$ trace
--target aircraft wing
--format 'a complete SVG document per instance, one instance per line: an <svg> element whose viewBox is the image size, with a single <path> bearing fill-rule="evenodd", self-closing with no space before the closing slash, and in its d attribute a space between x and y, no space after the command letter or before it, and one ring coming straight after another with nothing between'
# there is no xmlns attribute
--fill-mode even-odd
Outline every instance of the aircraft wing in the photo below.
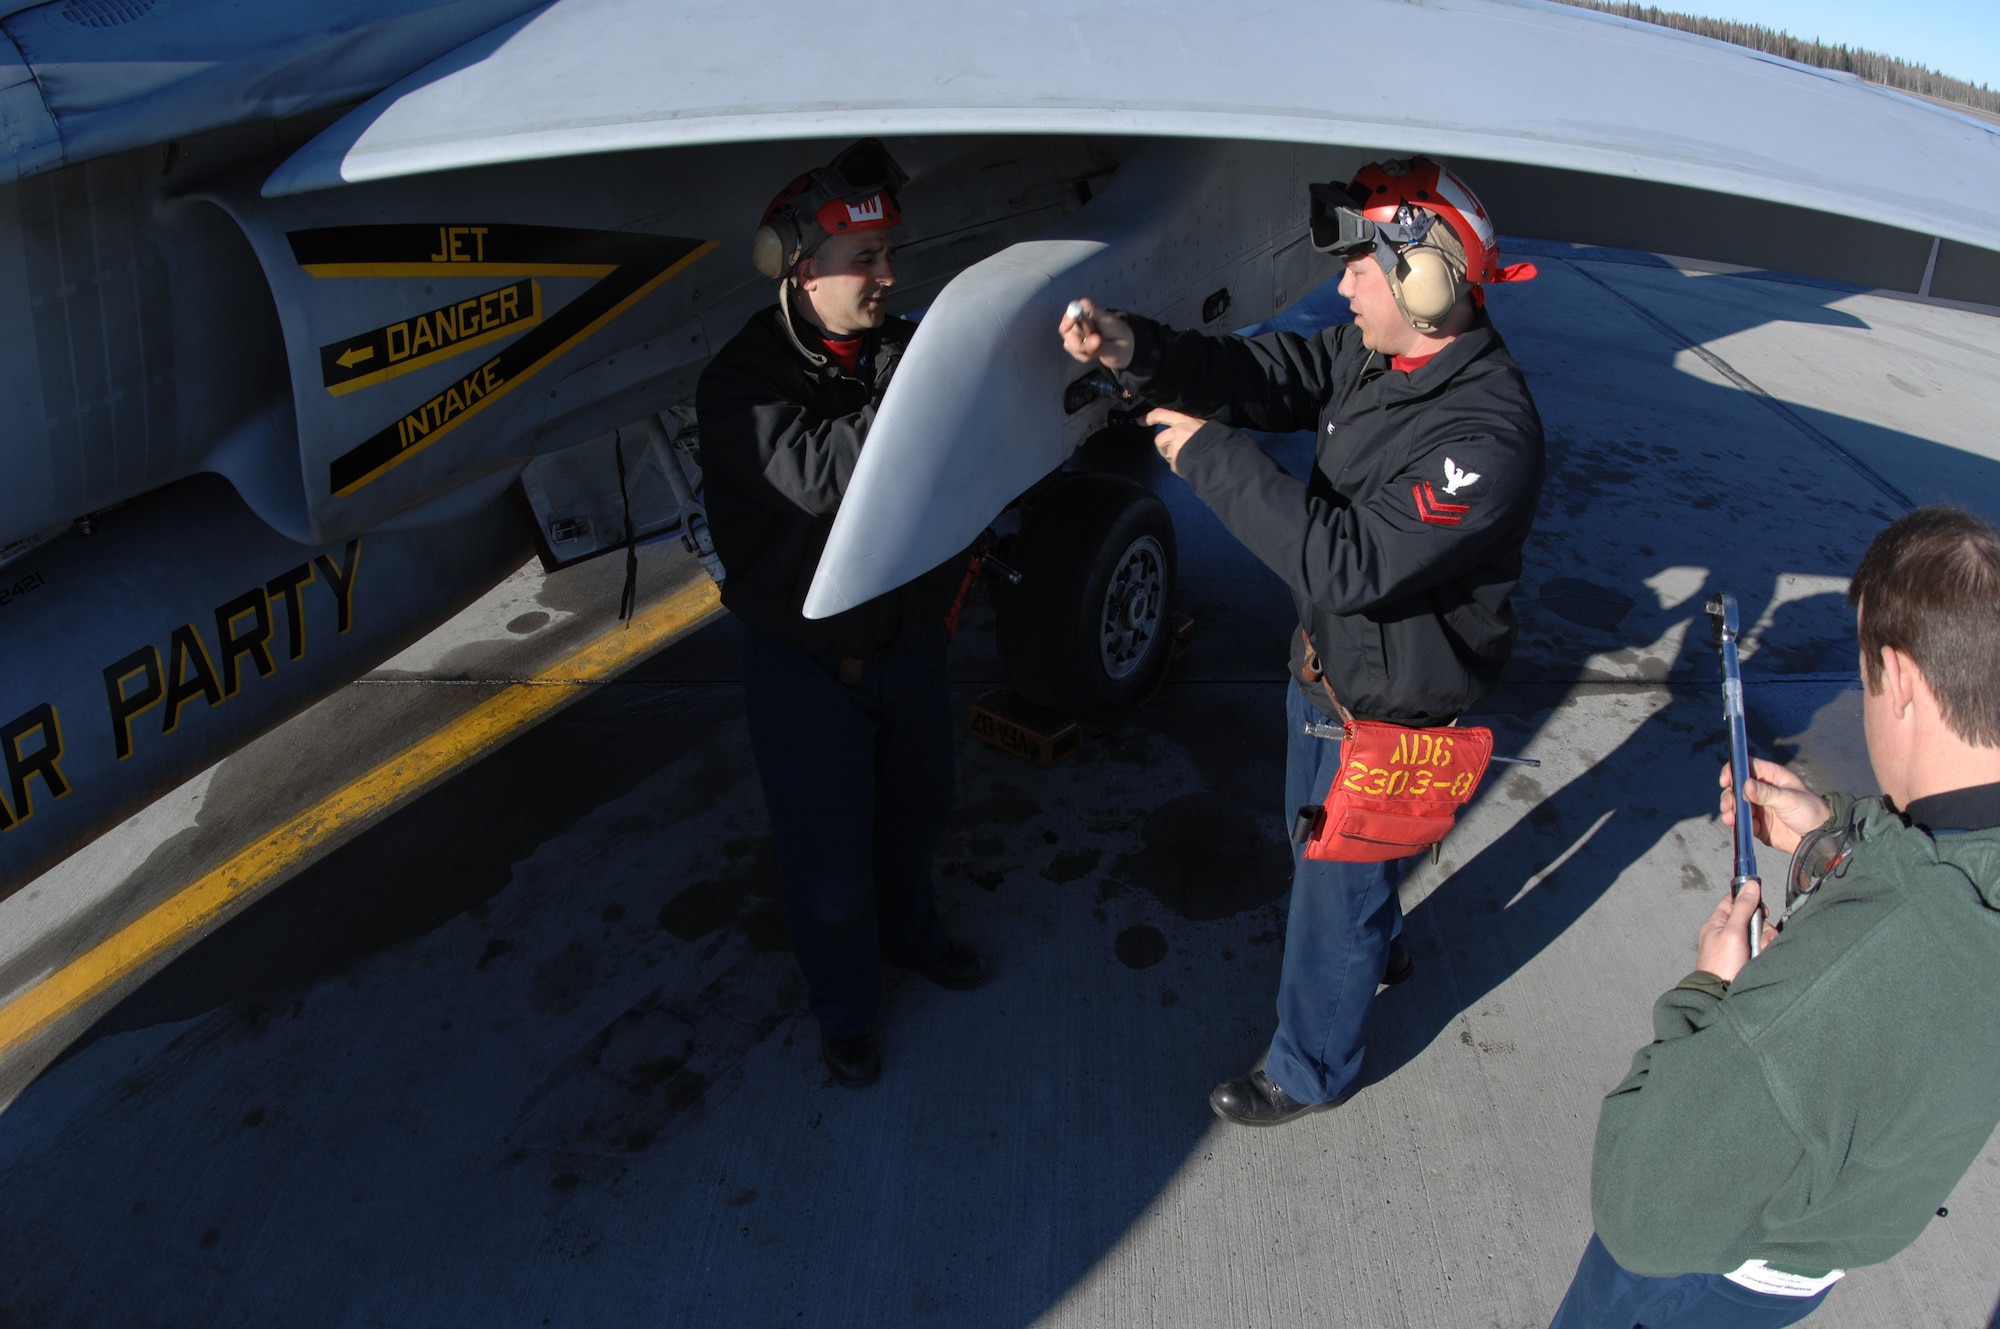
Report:
<svg viewBox="0 0 2000 1329"><path fill-rule="evenodd" d="M354 102L534 6L540 0L341 0L339 6L272 0L248 6L237 0L57 0L41 3L0 2L0 183L120 152L237 124L280 118Z"/></svg>
<svg viewBox="0 0 2000 1329"><path fill-rule="evenodd" d="M1698 216L1706 235L1673 252L1813 271L1793 208L1852 219L1845 249L1876 252L1901 229L1902 246L1955 242L2000 251L2000 128L1859 80L1688 34L1540 0L1349 0L1221 6L1205 0L1029 0L1003 8L943 4L864 8L833 23L805 4L768 5L751 23L727 0L556 0L419 71L365 103L284 162L263 186L268 197L456 169L616 151L862 135L1091 134L1413 152L1490 164L1475 180L1518 169L1585 183L1570 204L1560 189L1500 185L1488 199L1530 234L1577 237L1606 210L1644 217L1667 193L1676 237ZM1073 447L1056 407L1068 369L1046 333L1068 295L1118 291L1114 273L1148 251L1146 205L1111 232L1046 235L1099 247L1001 256L964 272L935 302L877 422L806 605L813 617L839 611L916 575L971 539L998 508ZM1154 171L1151 212L1216 189L1195 182ZM1038 337L1046 354L1027 365L1017 348ZM1838 275L1880 282L1850 262ZM1170 313L1132 288L1149 312Z"/></svg>
<svg viewBox="0 0 2000 1329"><path fill-rule="evenodd" d="M733 141L921 133L1108 133L1371 146L1577 170L1744 195L1877 221L1987 248L2000 248L2000 129L1859 80L1691 35L1540 0L1325 0L1310 4L1215 5L1209 0L1032 0L1006 6L865 6L828 23L824 9L794 2L764 6L753 20L733 0L557 0L471 43L372 98L284 163L265 185L270 195L477 165L617 150Z"/></svg>

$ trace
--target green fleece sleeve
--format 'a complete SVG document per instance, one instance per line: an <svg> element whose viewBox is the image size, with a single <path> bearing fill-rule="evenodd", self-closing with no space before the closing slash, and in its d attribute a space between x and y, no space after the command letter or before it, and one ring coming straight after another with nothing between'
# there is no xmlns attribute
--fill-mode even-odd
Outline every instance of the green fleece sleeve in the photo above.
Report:
<svg viewBox="0 0 2000 1329"><path fill-rule="evenodd" d="M1725 1271L1738 1267L1756 1241L1763 1199L1782 1189L1801 1156L1799 1146L1781 1126L1761 1065L1725 1012L1724 984L1713 975L1697 972L1658 999L1653 1015L1658 1041L1638 1050L1626 1079L1606 1098L1601 1111L1592 1171L1592 1208L1598 1234L1620 1266L1650 1277Z"/></svg>
<svg viewBox="0 0 2000 1329"><path fill-rule="evenodd" d="M1690 1035L1711 1021L1728 989L1728 983L1711 973L1697 970L1684 977L1677 986L1661 996L1656 1002L1653 1015L1656 1040L1665 1041Z"/></svg>

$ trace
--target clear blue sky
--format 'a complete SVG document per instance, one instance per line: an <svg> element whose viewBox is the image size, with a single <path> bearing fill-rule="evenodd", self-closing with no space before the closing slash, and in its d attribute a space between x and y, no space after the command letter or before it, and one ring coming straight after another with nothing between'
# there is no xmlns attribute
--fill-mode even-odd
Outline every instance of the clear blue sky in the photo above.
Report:
<svg viewBox="0 0 2000 1329"><path fill-rule="evenodd" d="M1958 78L2000 89L2000 0L1904 0L1900 3L1884 3L1880 0L1638 0L1682 12L1761 25L1804 38L1868 49L1930 67Z"/></svg>

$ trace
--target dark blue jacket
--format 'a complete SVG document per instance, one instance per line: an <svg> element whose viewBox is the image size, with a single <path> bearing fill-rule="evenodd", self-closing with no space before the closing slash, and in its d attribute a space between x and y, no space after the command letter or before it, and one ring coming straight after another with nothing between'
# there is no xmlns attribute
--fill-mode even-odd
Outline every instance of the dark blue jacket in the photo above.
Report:
<svg viewBox="0 0 2000 1329"><path fill-rule="evenodd" d="M747 625L775 641L826 656L865 658L885 650L920 625L940 623L963 574L965 559L955 559L909 584L827 619L807 620L801 612L837 512L894 369L916 327L899 318L868 334L858 372L846 373L775 305L759 312L713 359L698 381L696 404L710 529L727 575L721 599Z"/></svg>
<svg viewBox="0 0 2000 1329"><path fill-rule="evenodd" d="M1176 468L1237 538L1285 581L1339 701L1357 716L1417 725L1447 723L1492 690L1518 636L1509 597L1521 574L1523 546L1535 516L1545 472L1543 429L1523 376L1482 311L1468 330L1411 373L1392 370L1349 323L1306 337L1284 331L1251 338L1179 332L1128 314L1135 336L1134 360L1120 379L1139 396L1209 420L1179 452ZM1244 430L1282 433L1317 430L1316 464L1308 481L1295 479ZM1322 689L1307 692L1324 713L1332 713Z"/></svg>

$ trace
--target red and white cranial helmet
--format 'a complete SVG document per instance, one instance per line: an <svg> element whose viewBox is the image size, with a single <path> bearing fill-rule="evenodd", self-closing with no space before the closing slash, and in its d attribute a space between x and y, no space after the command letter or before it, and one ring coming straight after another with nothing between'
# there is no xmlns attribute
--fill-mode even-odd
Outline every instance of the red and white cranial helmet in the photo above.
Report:
<svg viewBox="0 0 2000 1329"><path fill-rule="evenodd" d="M774 197L764 212L752 246L752 262L763 275L776 278L790 275L800 260L813 254L832 235L895 228L902 220L897 195L909 179L878 139L868 138L851 145L826 165L799 175Z"/></svg>
<svg viewBox="0 0 2000 1329"><path fill-rule="evenodd" d="M1428 158L1419 157L1373 163L1359 170L1350 186L1358 210L1371 221L1392 225L1403 205L1431 212L1449 226L1465 249L1466 281L1476 284L1524 280L1536 275L1532 263L1500 267L1495 231L1489 213L1469 186L1453 172Z"/></svg>

